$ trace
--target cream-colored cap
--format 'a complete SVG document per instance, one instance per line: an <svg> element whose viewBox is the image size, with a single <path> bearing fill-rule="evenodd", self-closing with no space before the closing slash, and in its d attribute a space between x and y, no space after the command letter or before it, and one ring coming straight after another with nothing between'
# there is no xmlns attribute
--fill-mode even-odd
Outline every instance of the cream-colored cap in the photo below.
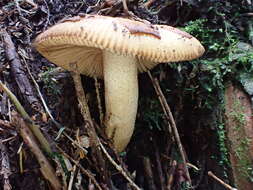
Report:
<svg viewBox="0 0 253 190"><path fill-rule="evenodd" d="M137 66L139 71L145 71L152 68L160 62L172 62L190 60L200 57L204 52L204 48L198 40L189 34L173 27L162 25L152 25L148 23L122 18L95 15L97 16L87 15L83 17L73 17L53 26L38 36L35 40L34 44L37 50L50 61L68 70L73 70L73 63L76 64L80 73L90 76L103 77L103 65L102 51L105 50L120 55L136 57L138 64Z"/></svg>

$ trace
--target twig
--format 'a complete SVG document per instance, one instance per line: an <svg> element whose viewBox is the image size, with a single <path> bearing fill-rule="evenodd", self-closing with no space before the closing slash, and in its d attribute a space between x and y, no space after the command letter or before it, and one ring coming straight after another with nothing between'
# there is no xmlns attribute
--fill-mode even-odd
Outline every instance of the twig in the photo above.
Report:
<svg viewBox="0 0 253 190"><path fill-rule="evenodd" d="M23 146L24 143L22 141L21 145L20 145L18 150L17 153L19 156L19 164L20 172L22 175L24 171L23 167L24 169L23 164L23 154L22 150Z"/></svg>
<svg viewBox="0 0 253 190"><path fill-rule="evenodd" d="M160 190L164 190L165 186L164 175L164 173L162 169L161 160L159 152L156 148L155 150L155 154L156 166L159 178L160 186ZM156 141L154 144L155 147L158 147Z"/></svg>
<svg viewBox="0 0 253 190"><path fill-rule="evenodd" d="M253 16L253 12L251 13L250 11L249 13L244 13L240 15L242 16Z"/></svg>
<svg viewBox="0 0 253 190"><path fill-rule="evenodd" d="M72 170L71 173L70 180L69 181L68 190L72 190L73 182L76 170L76 165L74 165Z"/></svg>
<svg viewBox="0 0 253 190"><path fill-rule="evenodd" d="M73 162L73 163L81 169L82 173L84 173L94 184L98 189L99 190L103 190L99 184L96 180L94 176L88 171L81 166L79 162L75 160L61 149L58 145L56 145L57 147L63 155Z"/></svg>
<svg viewBox="0 0 253 190"><path fill-rule="evenodd" d="M50 16L50 13L48 4L46 0L43 0L45 4L47 11L47 19L43 29L44 30L47 28L49 23L50 23L50 18L49 20Z"/></svg>
<svg viewBox="0 0 253 190"><path fill-rule="evenodd" d="M129 0L122 0L123 6L123 10L125 14L129 15L129 10L127 5L127 1Z"/></svg>
<svg viewBox="0 0 253 190"><path fill-rule="evenodd" d="M29 73L32 80L33 81L40 98L45 109L51 119L58 129L62 131L59 133L58 134L56 138L57 140L60 136L61 132L62 132L64 136L65 136L77 147L84 151L85 154L87 154L87 150L82 147L81 145L71 138L68 134L63 131L63 130L65 127L56 121L53 116L52 116L50 111L44 99L40 90L39 86L34 78L31 73L29 68L28 67L27 65L28 74ZM55 68L54 72L61 72L66 71L61 68L59 67L58 66L57 71Z"/></svg>
<svg viewBox="0 0 253 190"><path fill-rule="evenodd" d="M86 120L91 121L91 117L90 113L86 99L84 91L82 87L81 79L80 74L79 74L75 72L71 72L71 76L72 75L75 86L77 96L79 104L80 110L83 116L84 116L84 120Z"/></svg>
<svg viewBox="0 0 253 190"><path fill-rule="evenodd" d="M83 118L86 123L86 127L88 135L90 138L90 143L92 148L91 150L93 155L93 159L96 163L98 167L99 172L103 180L109 185L110 185L108 178L105 161L99 148L99 139L96 133L96 131L92 121L88 105L86 101L85 94L84 90L82 86L80 74L78 73L76 69L75 64L73 64L74 66L74 71L76 71L71 73L71 74L73 78L75 85L76 92L79 105Z"/></svg>
<svg viewBox="0 0 253 190"><path fill-rule="evenodd" d="M15 138L17 137L15 136L11 136L13 137L10 137L1 141L4 143L10 141Z"/></svg>
<svg viewBox="0 0 253 190"><path fill-rule="evenodd" d="M60 73L66 72L66 70L64 70L64 69L60 67L56 67L56 68L51 69L53 70L46 71L42 73L41 72L38 76L40 77L38 78L42 78L46 76L53 76Z"/></svg>
<svg viewBox="0 0 253 190"><path fill-rule="evenodd" d="M197 171L201 170L196 166L190 163L187 163L187 166L192 168Z"/></svg>
<svg viewBox="0 0 253 190"><path fill-rule="evenodd" d="M14 114L12 118L13 118L12 121L15 125L15 126L19 127L20 133L24 141L28 146L37 159L40 165L40 169L44 178L48 180L53 188L56 190L60 190L61 189L61 185L58 178L56 177L55 172L53 168L43 153L40 149L34 137L29 128L26 124L24 120L16 113L17 114Z"/></svg>
<svg viewBox="0 0 253 190"><path fill-rule="evenodd" d="M234 188L231 186L227 184L222 180L216 176L210 171L208 171L208 175L217 181L226 188L230 190L236 190L238 189Z"/></svg>
<svg viewBox="0 0 253 190"><path fill-rule="evenodd" d="M99 112L100 126L103 126L103 121L104 115L103 114L101 102L100 93L99 88L100 90L100 88L97 78L94 78L95 82L96 93L97 97L98 106Z"/></svg>
<svg viewBox="0 0 253 190"><path fill-rule="evenodd" d="M15 4L17 9L19 13L19 15L21 15L22 17L21 9L19 5L19 4L18 0L15 0Z"/></svg>
<svg viewBox="0 0 253 190"><path fill-rule="evenodd" d="M155 186L153 174L150 160L148 157L143 157L143 162L144 170L146 175L145 175L149 189L153 189L155 190L156 188Z"/></svg>
<svg viewBox="0 0 253 190"><path fill-rule="evenodd" d="M33 0L25 0L25 2L31 5L32 7L33 5L33 9L37 9L38 7L39 6L35 3L34 2Z"/></svg>
<svg viewBox="0 0 253 190"><path fill-rule="evenodd" d="M0 81L0 90L3 90L8 96L15 106L17 110L20 114L25 120L35 136L45 150L46 151L49 153L53 152L52 151L49 144L47 140L42 133L39 128L40 127L34 124L34 123L28 114L24 109L23 107L14 94Z"/></svg>
<svg viewBox="0 0 253 190"><path fill-rule="evenodd" d="M118 165L109 154L106 150L102 143L99 140L99 144L103 152L106 156L108 159L113 165L125 178L130 184L131 186L137 190L141 190L134 182L126 173L123 169L122 166Z"/></svg>
<svg viewBox="0 0 253 190"><path fill-rule="evenodd" d="M14 129L10 122L9 121L1 120L0 118L0 125L6 128L13 129Z"/></svg>
<svg viewBox="0 0 253 190"><path fill-rule="evenodd" d="M157 0L149 0L142 5L147 8L148 8Z"/></svg>
<svg viewBox="0 0 253 190"><path fill-rule="evenodd" d="M3 179L4 183L3 188L5 190L11 190L12 188L11 184L10 186L9 176L10 176L12 172L11 172L9 159L8 155L7 150L1 139L0 138L0 142L1 158L1 166L0 175L3 175Z"/></svg>
<svg viewBox="0 0 253 190"><path fill-rule="evenodd" d="M27 64L25 59L23 57L24 62L25 62L28 73L30 76L33 82L41 100L42 104L43 105L45 110L51 119L54 124L59 128L62 129L60 128L64 128L61 124L56 121L52 115L51 112L48 107L46 103L40 90L39 86L33 76Z"/></svg>
<svg viewBox="0 0 253 190"><path fill-rule="evenodd" d="M167 184L167 189L170 190L171 190L172 185L174 180L174 176L177 165L177 163L174 159L172 162L172 164L170 168L168 179Z"/></svg>
<svg viewBox="0 0 253 190"><path fill-rule="evenodd" d="M169 106L167 103L166 98L165 98L163 93L160 87L158 80L153 78L150 72L148 72L148 74L151 80L155 90L159 98L161 104L165 106L164 107L166 111L165 114L169 117L166 119L169 119L177 144L182 158L184 166L186 173L186 175L189 181L189 185L191 186L191 180L187 166L187 164L184 151L183 152L183 148L178 131L172 114Z"/></svg>

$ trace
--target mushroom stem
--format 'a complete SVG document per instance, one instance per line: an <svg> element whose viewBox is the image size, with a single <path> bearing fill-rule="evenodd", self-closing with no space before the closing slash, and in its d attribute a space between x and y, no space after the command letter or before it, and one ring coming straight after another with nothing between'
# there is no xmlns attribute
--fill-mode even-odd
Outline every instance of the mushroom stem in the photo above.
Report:
<svg viewBox="0 0 253 190"><path fill-rule="evenodd" d="M113 139L113 142L116 149L119 152L123 151L129 142L131 137L133 133L135 122L137 110L138 96L138 87L137 72L136 59L132 57L122 56L113 54L107 51L104 51L103 56L104 62L104 66L103 70L104 74L105 92L106 116L105 118L106 132L109 138Z"/></svg>

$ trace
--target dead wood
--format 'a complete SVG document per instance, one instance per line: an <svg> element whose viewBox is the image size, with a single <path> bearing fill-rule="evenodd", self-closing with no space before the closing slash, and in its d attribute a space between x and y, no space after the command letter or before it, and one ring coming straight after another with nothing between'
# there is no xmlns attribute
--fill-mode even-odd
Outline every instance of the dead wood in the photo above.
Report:
<svg viewBox="0 0 253 190"><path fill-rule="evenodd" d="M42 109L42 107L33 91L33 88L27 76L26 70L21 63L19 56L16 51L16 49L12 40L11 37L6 30L2 30L1 33L5 50L7 60L8 60L10 65L12 76L15 80L16 83L23 98L28 102L32 109L36 111L38 111Z"/></svg>

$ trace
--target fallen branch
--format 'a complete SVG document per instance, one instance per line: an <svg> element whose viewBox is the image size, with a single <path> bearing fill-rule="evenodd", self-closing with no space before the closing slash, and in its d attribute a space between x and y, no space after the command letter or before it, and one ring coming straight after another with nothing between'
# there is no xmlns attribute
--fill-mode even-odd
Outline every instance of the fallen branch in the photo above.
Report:
<svg viewBox="0 0 253 190"><path fill-rule="evenodd" d="M45 179L47 179L50 183L54 190L59 190L61 189L61 185L59 179L56 177L55 172L53 168L50 163L44 155L42 151L40 149L32 133L24 120L23 120L17 113L12 115L12 121L15 126L17 126L24 141L30 149L33 154L34 154L40 165L40 170Z"/></svg>
<svg viewBox="0 0 253 190"><path fill-rule="evenodd" d="M187 178L188 178L189 184L191 187L191 180L189 172L187 166L187 164L184 151L183 152L183 148L178 131L172 114L170 108L162 91L159 84L158 80L153 78L150 72L148 72L148 74L151 80L155 90L159 98L160 103L161 103L163 108L165 108L165 113L166 119L170 122L175 138L181 155L183 162L183 163Z"/></svg>
<svg viewBox="0 0 253 190"><path fill-rule="evenodd" d="M10 35L8 34L6 30L2 30L1 33L3 39L3 43L5 48L6 57L10 63L11 72L23 97L30 104L32 108L36 111L40 110L42 107L39 102L37 98L34 94L32 86L30 83L29 79L27 77L25 70L22 65L21 63L15 47Z"/></svg>

